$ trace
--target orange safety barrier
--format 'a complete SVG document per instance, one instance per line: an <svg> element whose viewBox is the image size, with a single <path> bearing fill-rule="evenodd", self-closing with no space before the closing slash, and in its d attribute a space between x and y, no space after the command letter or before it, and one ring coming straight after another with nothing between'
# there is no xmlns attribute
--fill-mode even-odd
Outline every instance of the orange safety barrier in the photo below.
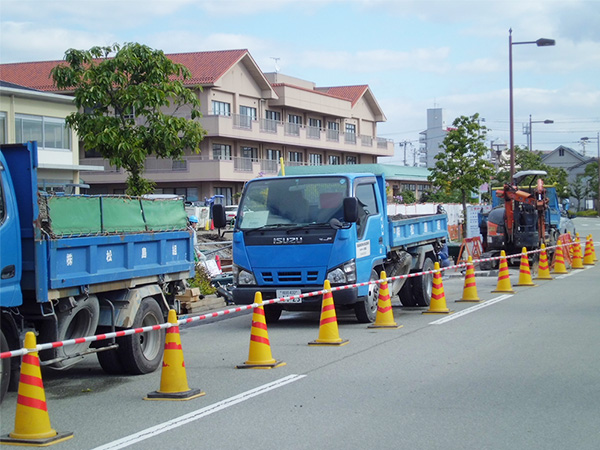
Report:
<svg viewBox="0 0 600 450"><path fill-rule="evenodd" d="M570 234L564 234L559 236L557 243L557 245L561 245L563 250L562 253L563 253L564 263L567 268L570 268L572 265L572 244L573 240ZM556 250L553 255L552 260L551 268L553 269L555 265L557 253Z"/></svg>
<svg viewBox="0 0 600 450"><path fill-rule="evenodd" d="M480 236L475 237L463 239L459 252L458 257L456 264L467 263L470 256L474 260L481 259L482 253L482 246Z"/></svg>

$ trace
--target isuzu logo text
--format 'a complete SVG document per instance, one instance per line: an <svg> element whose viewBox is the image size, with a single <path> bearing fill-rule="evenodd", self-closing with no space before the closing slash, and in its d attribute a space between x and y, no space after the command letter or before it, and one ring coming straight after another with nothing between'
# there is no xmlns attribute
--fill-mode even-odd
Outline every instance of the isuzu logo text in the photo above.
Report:
<svg viewBox="0 0 600 450"><path fill-rule="evenodd" d="M273 238L273 244L301 244L303 239L302 237L277 237Z"/></svg>

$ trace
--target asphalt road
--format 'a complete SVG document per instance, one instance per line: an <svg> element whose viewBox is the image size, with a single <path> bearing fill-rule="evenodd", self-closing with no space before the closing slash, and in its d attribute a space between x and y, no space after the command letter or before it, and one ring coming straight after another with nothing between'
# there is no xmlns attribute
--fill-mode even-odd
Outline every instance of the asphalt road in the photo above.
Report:
<svg viewBox="0 0 600 450"><path fill-rule="evenodd" d="M477 277L477 290L483 302L474 304L454 302L462 295L463 277L446 275L443 280L447 304L454 315L423 315L421 309L394 308L395 321L403 328L376 331L356 322L352 314L338 314L339 334L350 343L340 347L311 347L306 344L318 337L318 314L283 314L281 321L268 327L273 357L287 364L273 370L241 370L233 368L248 358L251 314L245 314L210 323L180 328L189 387L205 390L206 396L183 402L149 402L141 398L160 387L160 372L138 377L111 377L104 374L93 357L65 373L42 371L52 427L60 431L74 431L74 438L56 446L63 449L119 448L306 449L391 448L432 449L598 449L600 440L600 360L598 346L600 339L600 263L592 266L532 287L517 287L517 268L510 269L514 295L491 293L497 283L496 277ZM2 435L13 430L16 393L9 393L0 410ZM600 243L600 219L575 219L581 237L593 232L595 242Z"/></svg>

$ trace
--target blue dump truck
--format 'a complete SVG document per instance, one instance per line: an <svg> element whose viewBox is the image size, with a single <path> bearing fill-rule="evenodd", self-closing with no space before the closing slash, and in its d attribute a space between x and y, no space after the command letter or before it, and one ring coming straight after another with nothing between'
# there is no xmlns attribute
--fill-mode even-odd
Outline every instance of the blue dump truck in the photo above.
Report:
<svg viewBox="0 0 600 450"><path fill-rule="evenodd" d="M389 277L432 269L447 236L447 215L443 214L414 217L388 217L384 171L372 171L374 165L369 165L370 172L364 174L364 167L357 165L343 173L336 173L342 166L323 166L318 168L321 173L303 175L303 171L315 171L315 167L289 167L286 176L253 179L246 184L241 197L233 233L233 301L237 304L251 304L258 290L266 300L321 290L326 279L333 287L354 284L379 279L380 271L385 270ZM374 284L335 291L333 300L338 308L354 309L358 321L365 323L375 321L379 285ZM399 294L403 306L428 306L431 298L432 275L395 281L390 287L391 295ZM265 306L266 321L278 321L283 310L319 310L322 297L316 296ZM222 214L217 210L214 215L218 218Z"/></svg>
<svg viewBox="0 0 600 450"><path fill-rule="evenodd" d="M194 272L194 264L191 233L188 229L183 200L151 200L131 197L46 195L37 189L37 143L0 146L0 270L1 352L21 348L25 332L36 331L38 343L52 342L118 330L164 323L169 309L175 305L175 296ZM64 369L81 360L85 354L96 353L102 368L110 374L142 374L156 370L161 362L164 346L164 331L122 337L112 341L108 340L73 345L40 352L41 364L57 369ZM14 388L18 380L19 358L2 359L1 392L3 398L9 385Z"/></svg>

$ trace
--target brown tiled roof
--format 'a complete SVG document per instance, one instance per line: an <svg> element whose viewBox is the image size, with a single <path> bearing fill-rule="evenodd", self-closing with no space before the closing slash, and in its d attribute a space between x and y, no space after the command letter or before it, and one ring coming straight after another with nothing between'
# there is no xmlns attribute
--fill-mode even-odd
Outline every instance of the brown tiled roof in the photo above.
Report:
<svg viewBox="0 0 600 450"><path fill-rule="evenodd" d="M335 95L326 91L324 91L319 88L311 89L287 83L271 83L272 88L281 87L290 87L296 89L305 91L322 95L326 96L333 97L343 100L349 101L350 99L346 97ZM328 89L330 88L325 88Z"/></svg>
<svg viewBox="0 0 600 450"><path fill-rule="evenodd" d="M357 85L353 86L345 86L323 87L316 88L318 91L326 93L330 95L342 98L351 101L353 107L360 98L361 98L368 89L368 85Z"/></svg>
<svg viewBox="0 0 600 450"><path fill-rule="evenodd" d="M206 85L213 84L244 56L249 53L246 49L235 50L166 54L172 61L185 65L190 70L192 77L186 81L185 85L194 85L199 84ZM65 61L43 61L41 62L33 62L0 64L0 80L43 91L56 91L50 76L51 69Z"/></svg>

